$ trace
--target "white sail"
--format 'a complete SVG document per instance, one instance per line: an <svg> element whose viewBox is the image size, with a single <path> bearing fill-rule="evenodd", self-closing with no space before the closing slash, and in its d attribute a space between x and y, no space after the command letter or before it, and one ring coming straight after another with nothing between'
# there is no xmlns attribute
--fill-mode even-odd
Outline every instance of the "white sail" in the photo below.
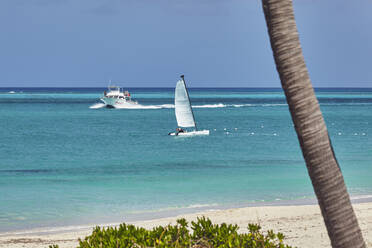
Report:
<svg viewBox="0 0 372 248"><path fill-rule="evenodd" d="M178 126L183 127L195 127L195 122L191 107L191 106L186 86L183 80L179 80L177 83L175 91L175 113L178 125Z"/></svg>

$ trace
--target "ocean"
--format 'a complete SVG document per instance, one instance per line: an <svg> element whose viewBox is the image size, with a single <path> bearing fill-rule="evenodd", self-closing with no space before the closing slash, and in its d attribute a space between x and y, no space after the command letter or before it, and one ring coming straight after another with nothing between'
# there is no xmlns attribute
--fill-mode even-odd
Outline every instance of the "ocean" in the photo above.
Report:
<svg viewBox="0 0 372 248"><path fill-rule="evenodd" d="M105 88L0 88L0 232L38 228L48 228L105 223L116 223L203 210L244 206L255 204L274 204L288 203L299 204L315 198L282 90L269 88L191 88L189 92L198 128L210 130L210 136L176 137L166 135L177 127L174 111L174 88L128 88L133 98L141 105L133 109L104 109L99 100ZM372 89L322 89L316 90L329 133L349 191L353 198L372 198Z"/></svg>

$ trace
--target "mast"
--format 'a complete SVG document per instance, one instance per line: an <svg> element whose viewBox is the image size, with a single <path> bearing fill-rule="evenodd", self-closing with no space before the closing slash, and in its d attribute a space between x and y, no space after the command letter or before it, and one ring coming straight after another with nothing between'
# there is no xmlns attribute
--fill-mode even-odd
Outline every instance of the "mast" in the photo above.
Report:
<svg viewBox="0 0 372 248"><path fill-rule="evenodd" d="M193 111L191 104L191 102L189 96L188 90L186 86L185 80L184 79L184 75L182 75L180 76L182 80L185 85L186 92L188 99L190 103L190 105L191 111L195 126L195 132L197 129L197 127Z"/></svg>

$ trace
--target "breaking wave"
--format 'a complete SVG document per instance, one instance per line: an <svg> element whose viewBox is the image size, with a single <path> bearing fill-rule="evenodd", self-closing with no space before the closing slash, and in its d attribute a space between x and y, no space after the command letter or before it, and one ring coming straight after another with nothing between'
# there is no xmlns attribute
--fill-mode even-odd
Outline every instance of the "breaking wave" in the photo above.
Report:
<svg viewBox="0 0 372 248"><path fill-rule="evenodd" d="M351 200L355 200L368 199L372 199L372 195L352 195L350 196Z"/></svg>

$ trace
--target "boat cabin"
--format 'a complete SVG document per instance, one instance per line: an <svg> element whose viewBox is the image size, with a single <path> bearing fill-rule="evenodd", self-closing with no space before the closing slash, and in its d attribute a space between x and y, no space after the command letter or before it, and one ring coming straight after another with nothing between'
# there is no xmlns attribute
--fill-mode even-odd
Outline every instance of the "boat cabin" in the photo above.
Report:
<svg viewBox="0 0 372 248"><path fill-rule="evenodd" d="M130 100L131 97L129 92L127 91L122 92L119 86L109 86L108 88L108 92L104 91L104 97L109 98L116 98L121 99Z"/></svg>

